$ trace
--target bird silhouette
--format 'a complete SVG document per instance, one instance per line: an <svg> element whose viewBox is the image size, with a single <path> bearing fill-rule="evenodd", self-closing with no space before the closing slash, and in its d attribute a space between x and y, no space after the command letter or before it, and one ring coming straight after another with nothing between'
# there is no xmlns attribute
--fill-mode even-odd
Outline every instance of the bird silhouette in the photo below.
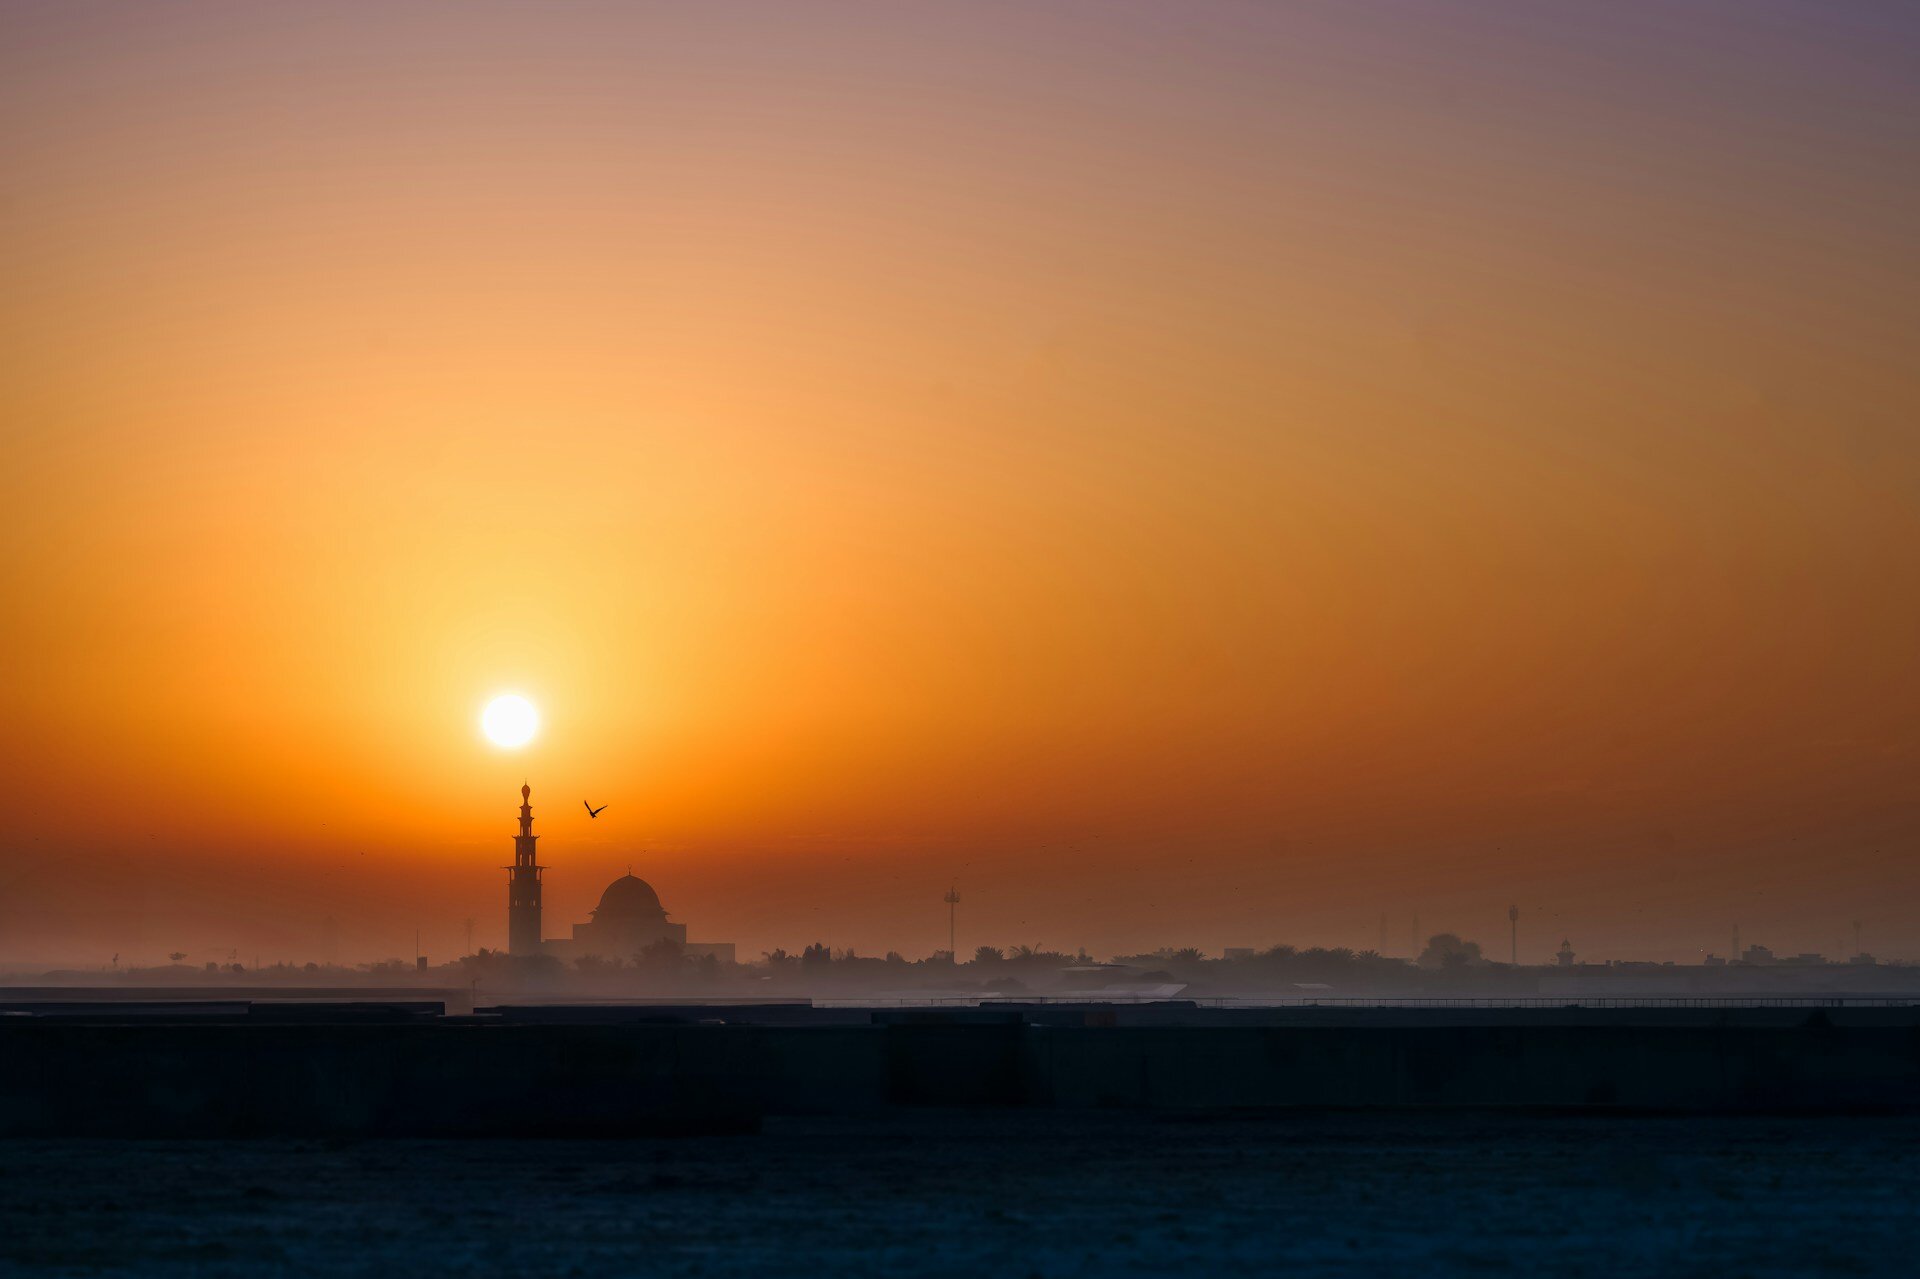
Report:
<svg viewBox="0 0 1920 1279"><path fill-rule="evenodd" d="M597 818L599 812L603 811L607 805L604 804L598 808L592 807L587 801L583 801L583 806L587 809L590 818Z"/></svg>

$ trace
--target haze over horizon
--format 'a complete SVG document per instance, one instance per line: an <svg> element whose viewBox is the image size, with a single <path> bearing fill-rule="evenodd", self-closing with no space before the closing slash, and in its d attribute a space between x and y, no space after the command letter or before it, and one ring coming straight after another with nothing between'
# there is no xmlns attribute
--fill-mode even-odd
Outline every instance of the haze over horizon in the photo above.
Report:
<svg viewBox="0 0 1920 1279"><path fill-rule="evenodd" d="M7 350L0 634L9 828L0 857L0 962L318 957L330 915L345 959L430 953L501 944L517 788L530 779L555 936L631 864L699 938L922 955L946 944L945 888L961 885L961 945L1034 943L1106 956L1167 946L1374 945L1450 930L1504 954L1507 903L1521 905L1522 959L1542 963L1565 935L1583 956L1688 960L1745 940L1841 955L1859 919L1868 951L1919 959L1920 411L1920 8L1889 4L865 5L252 5L194 1L161 7L16 2L0 7L0 319ZM515 752L480 737L479 708L509 688L539 705L541 734Z"/></svg>

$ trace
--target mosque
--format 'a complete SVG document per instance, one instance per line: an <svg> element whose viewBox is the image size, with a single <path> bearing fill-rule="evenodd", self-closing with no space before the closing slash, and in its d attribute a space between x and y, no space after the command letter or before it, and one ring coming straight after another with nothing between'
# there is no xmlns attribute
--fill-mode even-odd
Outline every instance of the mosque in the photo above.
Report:
<svg viewBox="0 0 1920 1279"><path fill-rule="evenodd" d="M547 954L568 962L587 955L628 962L648 947L665 940L674 943L690 958L711 956L729 964L735 960L735 945L729 942L688 942L686 925L670 921L655 889L629 872L606 887L588 922L573 925L571 938L550 939L542 937L542 873L547 868L537 861L529 785L523 785L514 863L509 870L509 952L515 955Z"/></svg>

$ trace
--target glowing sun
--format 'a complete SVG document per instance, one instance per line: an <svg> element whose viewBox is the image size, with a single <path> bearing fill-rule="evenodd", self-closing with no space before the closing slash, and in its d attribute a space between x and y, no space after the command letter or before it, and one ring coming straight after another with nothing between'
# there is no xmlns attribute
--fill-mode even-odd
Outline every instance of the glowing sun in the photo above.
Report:
<svg viewBox="0 0 1920 1279"><path fill-rule="evenodd" d="M525 698L515 694L504 694L490 701L482 713L481 724L484 735L496 745L511 749L523 746L536 734L539 726L539 715L533 704Z"/></svg>

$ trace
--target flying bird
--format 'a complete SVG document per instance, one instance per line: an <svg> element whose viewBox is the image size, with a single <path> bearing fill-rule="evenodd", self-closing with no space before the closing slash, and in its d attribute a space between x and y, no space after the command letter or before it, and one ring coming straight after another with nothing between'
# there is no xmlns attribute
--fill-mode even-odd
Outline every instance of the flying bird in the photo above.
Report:
<svg viewBox="0 0 1920 1279"><path fill-rule="evenodd" d="M583 801L583 806L587 809L590 818L597 818L599 812L603 811L607 805L604 804L597 808L592 807L587 801Z"/></svg>

